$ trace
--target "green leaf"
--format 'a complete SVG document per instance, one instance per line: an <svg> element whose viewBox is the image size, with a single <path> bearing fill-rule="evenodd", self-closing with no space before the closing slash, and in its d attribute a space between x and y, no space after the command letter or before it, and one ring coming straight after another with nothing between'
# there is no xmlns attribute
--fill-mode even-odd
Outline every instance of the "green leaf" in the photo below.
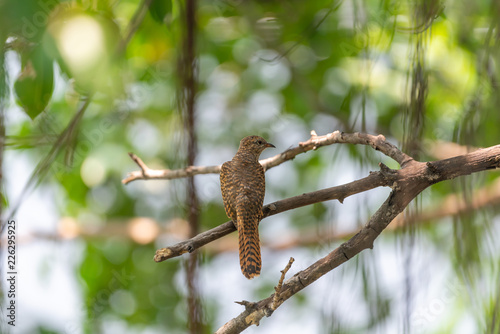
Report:
<svg viewBox="0 0 500 334"><path fill-rule="evenodd" d="M164 19L167 14L172 12L172 1L170 0L154 0L151 5L149 9L149 11L151 15L154 20L160 23L163 23Z"/></svg>
<svg viewBox="0 0 500 334"><path fill-rule="evenodd" d="M41 113L47 106L51 98L53 90L53 62L45 53L41 47L37 47L26 55L26 59L23 59L23 64L21 73L14 84L14 88L18 103L32 120Z"/></svg>
<svg viewBox="0 0 500 334"><path fill-rule="evenodd" d="M0 0L0 29L7 33L9 35L14 35L25 40L35 42L39 41L44 32L52 12L59 5L60 1L58 0L34 0L12 1L4 1Z"/></svg>

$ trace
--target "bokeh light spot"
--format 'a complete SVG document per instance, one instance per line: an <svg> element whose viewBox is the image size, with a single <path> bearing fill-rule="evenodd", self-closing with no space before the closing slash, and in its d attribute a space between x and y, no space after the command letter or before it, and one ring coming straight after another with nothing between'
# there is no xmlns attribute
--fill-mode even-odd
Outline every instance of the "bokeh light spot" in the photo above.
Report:
<svg viewBox="0 0 500 334"><path fill-rule="evenodd" d="M159 227L153 219L144 217L135 218L131 221L127 227L128 232L132 240L140 244L146 244L151 242L156 239L159 234Z"/></svg>
<svg viewBox="0 0 500 334"><path fill-rule="evenodd" d="M98 159L91 157L87 157L82 164L80 172L82 180L88 187L92 187L102 183L104 180L106 172L104 166Z"/></svg>
<svg viewBox="0 0 500 334"><path fill-rule="evenodd" d="M125 290L118 290L113 292L109 299L110 306L115 312L122 315L129 316L135 312L136 308L136 301L133 295L129 292Z"/></svg>
<svg viewBox="0 0 500 334"><path fill-rule="evenodd" d="M84 15L78 15L68 20L61 28L58 35L57 42L61 53L67 64L75 71L83 72L97 65L105 53L105 47L103 30L99 23L91 17Z"/></svg>
<svg viewBox="0 0 500 334"><path fill-rule="evenodd" d="M58 231L60 236L65 239L72 239L76 237L80 234L80 229L78 223L74 218L70 217L61 217L60 222L59 220Z"/></svg>

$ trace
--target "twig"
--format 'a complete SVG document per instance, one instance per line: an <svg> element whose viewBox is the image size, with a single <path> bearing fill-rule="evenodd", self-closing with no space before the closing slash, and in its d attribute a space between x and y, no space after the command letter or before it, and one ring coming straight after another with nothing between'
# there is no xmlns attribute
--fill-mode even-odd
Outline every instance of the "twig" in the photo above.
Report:
<svg viewBox="0 0 500 334"><path fill-rule="evenodd" d="M188 177L201 174L219 174L221 165L215 166L190 166L184 169L170 170L169 169L159 170L149 168L142 160L133 153L129 153L132 159L141 169L140 171L134 171L129 173L122 181L123 184L127 184L135 180L139 180L158 179L167 180Z"/></svg>
<svg viewBox="0 0 500 334"><path fill-rule="evenodd" d="M386 140L383 135L373 135L361 133L345 133L338 131L333 132L319 137L313 129L310 139L304 142L299 143L299 145L274 156L260 161L265 170L275 167L289 160L294 159L297 155L326 146L340 143L368 145L379 151L398 162L402 166L412 159ZM147 168L147 173L140 171L134 171L129 173L122 181L123 184L127 184L135 180L144 179L174 179L187 177L200 174L216 174L220 172L220 165L215 166L190 166L183 169L171 170L155 170Z"/></svg>
<svg viewBox="0 0 500 334"><path fill-rule="evenodd" d="M238 318L232 319L217 330L215 334L228 334L239 333L251 325L259 325L260 321L264 316L269 317L282 303L281 294L283 283L285 276L294 261L295 260L291 257L285 269L281 270L281 276L278 284L275 288L275 293L266 299L266 301L271 300L271 304L262 307L262 302L251 302L244 300L240 302L234 302L236 303L245 306L245 311L240 315L240 319Z"/></svg>
<svg viewBox="0 0 500 334"><path fill-rule="evenodd" d="M273 311L277 309L278 306L279 308L280 302L280 296L282 288L282 286L286 273L288 272L292 265L294 261L295 261L293 257L290 257L290 259L286 267L282 270L281 271L281 276L277 286L275 288L275 292L273 297L273 301L271 306L271 310Z"/></svg>

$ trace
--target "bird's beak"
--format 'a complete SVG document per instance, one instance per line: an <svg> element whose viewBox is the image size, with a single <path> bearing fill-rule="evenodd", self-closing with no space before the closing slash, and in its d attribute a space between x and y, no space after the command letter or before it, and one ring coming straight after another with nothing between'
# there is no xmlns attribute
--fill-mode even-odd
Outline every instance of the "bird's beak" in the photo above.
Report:
<svg viewBox="0 0 500 334"><path fill-rule="evenodd" d="M270 143L266 143L265 147L266 145L266 149L268 147L276 148L275 147L274 145Z"/></svg>

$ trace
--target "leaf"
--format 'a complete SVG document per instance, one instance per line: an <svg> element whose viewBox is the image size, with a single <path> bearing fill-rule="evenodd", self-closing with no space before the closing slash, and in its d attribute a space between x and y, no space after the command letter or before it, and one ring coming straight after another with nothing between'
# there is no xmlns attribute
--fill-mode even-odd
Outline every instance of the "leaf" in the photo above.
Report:
<svg viewBox="0 0 500 334"><path fill-rule="evenodd" d="M14 35L17 37L30 41L35 42L39 41L45 30L46 25L50 17L52 12L59 4L61 0L34 0L12 1L4 1L0 0L0 28L10 36Z"/></svg>
<svg viewBox="0 0 500 334"><path fill-rule="evenodd" d="M22 70L14 85L14 89L16 94L18 103L28 115L32 119L36 118L47 106L51 98L53 90L53 62L45 53L41 47L35 47L27 56L23 63Z"/></svg>
<svg viewBox="0 0 500 334"><path fill-rule="evenodd" d="M170 0L154 0L149 8L149 11L151 15L154 20L160 23L163 23L164 21L165 16L172 11L172 1Z"/></svg>

